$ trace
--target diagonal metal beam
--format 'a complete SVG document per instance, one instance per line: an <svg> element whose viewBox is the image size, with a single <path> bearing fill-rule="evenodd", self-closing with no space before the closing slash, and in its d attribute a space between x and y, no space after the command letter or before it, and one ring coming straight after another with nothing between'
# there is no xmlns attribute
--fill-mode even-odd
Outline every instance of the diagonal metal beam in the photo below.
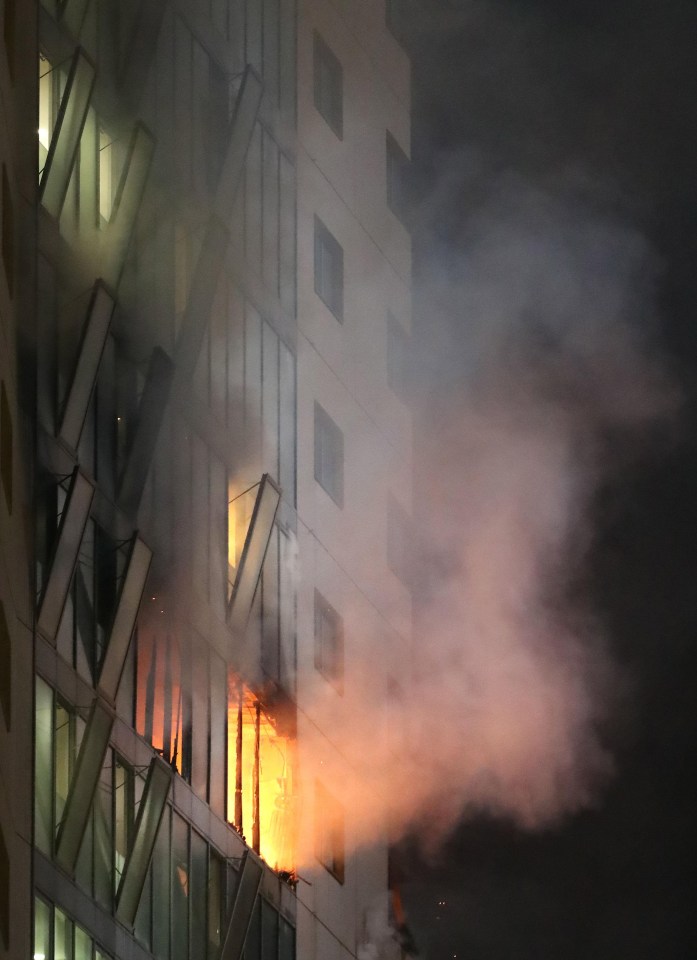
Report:
<svg viewBox="0 0 697 960"><path fill-rule="evenodd" d="M132 929L137 911L173 776L173 771L160 757L154 757L151 762L135 825L133 842L125 863L116 898L116 918Z"/></svg>
<svg viewBox="0 0 697 960"><path fill-rule="evenodd" d="M155 139L148 129L141 123L137 123L134 129L127 156L119 183L110 220L103 234L102 263L102 276L116 289L120 279L145 187L155 147Z"/></svg>
<svg viewBox="0 0 697 960"><path fill-rule="evenodd" d="M165 10L164 0L141 0L130 39L128 54L119 81L120 93L133 110L139 103L154 58Z"/></svg>
<svg viewBox="0 0 697 960"><path fill-rule="evenodd" d="M60 217L67 192L95 82L96 73L94 65L83 49L78 47L74 54L53 132L45 165L42 172L39 190L41 201L45 209L55 218Z"/></svg>
<svg viewBox="0 0 697 960"><path fill-rule="evenodd" d="M101 282L97 280L92 295L72 380L63 412L59 432L59 436L73 451L77 450L89 404L95 384L115 305L114 300Z"/></svg>
<svg viewBox="0 0 697 960"><path fill-rule="evenodd" d="M254 908L263 873L263 865L249 849L245 855L235 897L227 924L220 960L240 960L251 921Z"/></svg>
<svg viewBox="0 0 697 960"><path fill-rule="evenodd" d="M133 538L120 590L113 622L99 679L99 690L111 703L114 703L144 589L153 553L136 534Z"/></svg>
<svg viewBox="0 0 697 960"><path fill-rule="evenodd" d="M126 455L126 461L119 488L119 503L126 510L135 515L138 509L169 397L174 371L172 360L157 346L152 353L145 385L140 402L138 420L133 437Z"/></svg>
<svg viewBox="0 0 697 960"><path fill-rule="evenodd" d="M40 605L37 625L37 629L50 643L54 644L83 535L88 520L94 493L94 485L76 467L73 473L68 493L61 517L56 543Z"/></svg>
<svg viewBox="0 0 697 960"><path fill-rule="evenodd" d="M232 590L228 608L228 622L238 640L244 635L272 531L280 499L281 491L268 474L264 474L261 480Z"/></svg>
<svg viewBox="0 0 697 960"><path fill-rule="evenodd" d="M70 875L74 873L82 841L84 837L89 815L105 757L114 720L114 714L100 698L94 699L71 781L63 819L57 837L56 860Z"/></svg>

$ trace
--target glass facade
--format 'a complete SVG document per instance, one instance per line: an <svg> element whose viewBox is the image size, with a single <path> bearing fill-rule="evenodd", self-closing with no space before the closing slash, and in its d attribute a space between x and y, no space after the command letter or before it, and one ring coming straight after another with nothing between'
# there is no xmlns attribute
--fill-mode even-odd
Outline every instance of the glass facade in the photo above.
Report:
<svg viewBox="0 0 697 960"><path fill-rule="evenodd" d="M133 940L161 960L218 956L235 902L240 834L286 880L293 876L291 723L277 703L261 703L258 691L270 680L285 705L295 685L295 581L293 575L296 491L296 191L292 138L295 120L294 4L288 1L209 4L206 28L194 31L185 12L142 2L47 3L44 11L54 23L42 32L38 74L39 183L44 213L55 222L40 238L37 356L38 453L36 565L40 597L50 594L56 631L43 630L45 651L35 688L35 844L44 865L36 888L34 956L43 960L98 960L107 952L49 883L69 799L81 772L78 761L90 699L116 718L69 883L110 918L133 915ZM231 668L239 642L229 624L229 599L251 516L241 492L258 484L266 473L281 496L251 589L248 634L263 675L245 679ZM294 927L261 897L245 957L294 957ZM150 567L131 643L110 647L137 533L141 578ZM146 770L157 756L159 769L183 780L189 802L182 809L179 790L169 791L159 825L147 809ZM246 135L238 115L241 75L249 65L264 83ZM63 543L75 476L88 478L80 504L87 516L83 533L74 523ZM216 824L214 840L191 812L195 798ZM220 238L215 262L206 255L205 238ZM224 170L229 210L216 205ZM98 684L110 648L109 683ZM235 794L240 778L243 784L237 817Z"/></svg>

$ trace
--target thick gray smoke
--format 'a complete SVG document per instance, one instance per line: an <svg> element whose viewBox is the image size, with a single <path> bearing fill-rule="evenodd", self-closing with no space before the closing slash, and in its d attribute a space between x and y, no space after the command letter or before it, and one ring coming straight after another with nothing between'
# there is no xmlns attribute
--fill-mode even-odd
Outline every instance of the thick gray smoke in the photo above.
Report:
<svg viewBox="0 0 697 960"><path fill-rule="evenodd" d="M653 286L657 265L644 239L614 216L596 212L588 186L534 187L515 176L497 177L468 218L465 237L446 248L434 237L431 256L419 275L417 342L417 494L414 501L422 548L413 568L418 614L413 645L414 687L402 701L385 704L372 687L370 663L363 664L365 702L352 704L344 730L325 717L345 755L354 758L362 773L346 796L347 808L360 811L357 844L367 843L387 820L395 836L417 828L430 846L442 839L465 813L486 810L535 828L594 802L614 765L599 733L623 679L609 658L600 622L583 591L584 559L593 535L591 512L594 496L611 471L656 445L676 408L676 398L651 342Z"/></svg>

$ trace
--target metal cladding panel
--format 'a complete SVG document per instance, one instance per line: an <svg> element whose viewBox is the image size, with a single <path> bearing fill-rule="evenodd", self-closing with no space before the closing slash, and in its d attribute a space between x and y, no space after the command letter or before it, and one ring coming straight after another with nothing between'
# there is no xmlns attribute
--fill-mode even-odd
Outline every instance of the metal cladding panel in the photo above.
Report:
<svg viewBox="0 0 697 960"><path fill-rule="evenodd" d="M114 720L114 716L110 709L99 699L94 700L71 781L63 819L58 834L56 856L56 860L69 874L73 875L81 845L87 826L87 822L104 761Z"/></svg>
<svg viewBox="0 0 697 960"><path fill-rule="evenodd" d="M77 450L91 396L93 391L115 304L113 299L99 280L95 285L83 334L79 352L59 431L59 437L74 450Z"/></svg>
<svg viewBox="0 0 697 960"><path fill-rule="evenodd" d="M221 954L219 960L241 960L245 942L263 873L263 865L251 852L247 850L243 863L236 894L228 922Z"/></svg>
<svg viewBox="0 0 697 960"><path fill-rule="evenodd" d="M176 347L175 360L178 382L185 384L192 378L198 359L206 327L208 323L219 277L229 240L228 231L218 217L214 216L209 220L201 249L193 276L181 332Z"/></svg>
<svg viewBox="0 0 697 960"><path fill-rule="evenodd" d="M136 534L133 540L123 579L99 680L99 690L109 701L114 702L117 694L119 684L135 623L152 557L152 552Z"/></svg>
<svg viewBox="0 0 697 960"><path fill-rule="evenodd" d="M139 903L163 814L173 775L171 768L162 759L155 757L151 762L135 826L133 843L127 857L117 893L116 917L123 923L132 928L134 924Z"/></svg>
<svg viewBox="0 0 697 960"><path fill-rule="evenodd" d="M280 490L266 473L261 480L233 587L228 610L228 622L238 640L243 634L248 621L254 597L270 539L280 499Z"/></svg>
<svg viewBox="0 0 697 960"><path fill-rule="evenodd" d="M119 81L121 93L134 110L140 100L154 57L163 19L165 7L165 0L141 0L135 25L132 34L127 57Z"/></svg>
<svg viewBox="0 0 697 960"><path fill-rule="evenodd" d="M57 541L40 607L37 625L37 629L50 643L55 644L55 638L60 622L83 535L90 511L95 487L76 467L73 473L57 536Z"/></svg>
<svg viewBox="0 0 697 960"><path fill-rule="evenodd" d="M75 52L62 98L45 165L42 173L39 191L43 206L53 216L58 218L62 210L95 82L95 67L82 48L78 47Z"/></svg>
<svg viewBox="0 0 697 960"><path fill-rule="evenodd" d="M157 346L151 356L147 377L140 403L138 422L127 454L125 467L121 479L119 491L119 502L124 508L135 514L138 509L169 397L174 371L172 360Z"/></svg>
<svg viewBox="0 0 697 960"><path fill-rule="evenodd" d="M114 288L118 285L146 183L155 147L155 140L144 124L138 123L135 127L131 140L127 157L118 187L111 218L104 235L104 244L102 262L102 275Z"/></svg>
<svg viewBox="0 0 697 960"><path fill-rule="evenodd" d="M216 192L215 208L222 221L226 222L232 217L234 200L239 184L262 97L263 85L261 79L251 66L247 65L236 101L230 131L225 157Z"/></svg>

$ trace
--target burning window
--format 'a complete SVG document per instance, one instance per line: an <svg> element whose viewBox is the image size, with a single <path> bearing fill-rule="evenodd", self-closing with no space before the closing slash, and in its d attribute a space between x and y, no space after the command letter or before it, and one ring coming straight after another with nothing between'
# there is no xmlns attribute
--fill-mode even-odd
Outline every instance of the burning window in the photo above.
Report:
<svg viewBox="0 0 697 960"><path fill-rule="evenodd" d="M160 629L156 624L151 616L146 616L138 628L137 648L136 730L183 776L187 773L183 761L190 738L189 724L184 722L183 710L188 707L182 695L182 665L180 645L164 620ZM158 606L158 597L151 597L149 606L153 609Z"/></svg>
<svg viewBox="0 0 697 960"><path fill-rule="evenodd" d="M343 884L345 877L345 816L343 807L326 789L320 782L316 780L315 789L315 855L320 862L335 878L339 883Z"/></svg>
<svg viewBox="0 0 697 960"><path fill-rule="evenodd" d="M281 728L279 721L263 708L261 701L231 672L228 679L228 819L245 838L247 842L273 869L293 875L295 864L295 801L293 777L294 742Z"/></svg>

